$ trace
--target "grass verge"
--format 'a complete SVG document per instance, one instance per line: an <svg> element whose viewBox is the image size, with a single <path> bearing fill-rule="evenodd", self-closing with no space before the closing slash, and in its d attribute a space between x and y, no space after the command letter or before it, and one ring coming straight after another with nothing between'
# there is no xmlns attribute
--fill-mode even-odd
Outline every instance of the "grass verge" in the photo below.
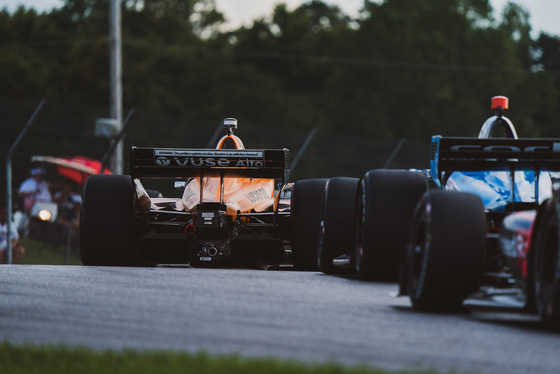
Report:
<svg viewBox="0 0 560 374"><path fill-rule="evenodd" d="M21 374L35 373L50 374L81 373L80 374L118 373L151 374L156 373L175 374L202 374L206 373L219 374L274 374L278 373L309 374L387 374L387 371L365 367L346 367L342 365L333 363L313 365L267 358L259 359L241 358L237 356L211 356L205 353L194 354L171 352L159 352L115 351L98 352L80 348L72 349L60 347L19 347L3 342L0 346L0 373ZM436 374L432 371L400 371L395 373Z"/></svg>
<svg viewBox="0 0 560 374"><path fill-rule="evenodd" d="M25 249L25 255L20 263L23 264L52 265L82 265L76 248L71 248L67 256L67 245L57 245L42 241L30 239L30 238L23 237L19 239Z"/></svg>

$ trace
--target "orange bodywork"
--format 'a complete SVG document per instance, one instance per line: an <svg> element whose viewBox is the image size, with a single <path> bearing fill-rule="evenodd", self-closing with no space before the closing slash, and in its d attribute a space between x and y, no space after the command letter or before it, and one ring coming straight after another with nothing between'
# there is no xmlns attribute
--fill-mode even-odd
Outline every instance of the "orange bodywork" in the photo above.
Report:
<svg viewBox="0 0 560 374"><path fill-rule="evenodd" d="M223 183L223 196L220 180L220 178L202 178L203 188L202 187L203 202L218 202L222 201L227 207L226 215L236 216L238 212L245 213L253 210L257 212L263 211L274 204L274 179L232 178L224 178ZM188 212L200 203L200 178L189 181L182 196L182 204ZM232 142L236 149L245 149L244 145L240 138L234 135L226 135L219 140L216 149L222 149L228 141Z"/></svg>

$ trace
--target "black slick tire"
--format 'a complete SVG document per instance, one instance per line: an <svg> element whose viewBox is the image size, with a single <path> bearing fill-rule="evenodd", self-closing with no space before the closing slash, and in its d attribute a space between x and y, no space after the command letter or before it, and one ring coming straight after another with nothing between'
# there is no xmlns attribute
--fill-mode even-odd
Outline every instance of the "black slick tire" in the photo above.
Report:
<svg viewBox="0 0 560 374"><path fill-rule="evenodd" d="M427 190L428 185L424 173L402 170L371 170L366 173L360 182L357 199L356 216L354 230L354 247L356 268L361 278L365 280L388 281L397 281L399 277L399 269L404 258L408 241L408 237L415 208L418 202Z"/></svg>
<svg viewBox="0 0 560 374"><path fill-rule="evenodd" d="M461 311L463 300L479 289L482 276L485 248L485 218L483 204L479 197L473 194L451 191L434 190L426 193L416 208L407 251L407 271L408 291L412 305L417 310L441 312Z"/></svg>
<svg viewBox="0 0 560 374"><path fill-rule="evenodd" d="M352 231L355 214L356 200L356 195L359 182L359 178L339 177L335 177L329 179L325 186L325 201L323 209L317 250L318 266L319 270L327 274L343 274L352 273L352 269L338 267L333 264L333 260L338 257L345 254L351 254L353 237Z"/></svg>
<svg viewBox="0 0 560 374"><path fill-rule="evenodd" d="M295 182L292 190L291 201L291 221L292 251L293 265L295 270L307 270L312 271L317 270L317 243L320 226L321 211L324 200L325 185L328 179L308 179Z"/></svg>
<svg viewBox="0 0 560 374"><path fill-rule="evenodd" d="M134 222L136 199L135 188L130 176L120 175L94 175L89 177L84 187L80 221L80 257L84 265L111 266L130 266L136 263L137 258L134 234Z"/></svg>

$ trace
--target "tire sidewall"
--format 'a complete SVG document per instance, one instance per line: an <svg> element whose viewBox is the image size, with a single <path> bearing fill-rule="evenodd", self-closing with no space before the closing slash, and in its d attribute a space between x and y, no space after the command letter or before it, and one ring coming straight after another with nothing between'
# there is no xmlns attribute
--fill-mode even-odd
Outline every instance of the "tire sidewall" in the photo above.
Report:
<svg viewBox="0 0 560 374"><path fill-rule="evenodd" d="M293 266L297 270L317 270L317 242L319 235L322 205L324 200L325 186L327 179L308 179L295 182L292 192L290 209L291 221L291 230Z"/></svg>
<svg viewBox="0 0 560 374"><path fill-rule="evenodd" d="M542 320L547 327L556 330L560 330L560 266L559 262L560 256L560 221L558 215L560 211L556 197L544 203L543 217L537 230L537 238L533 260L534 270L534 293L538 312ZM553 279L545 279L545 277L553 277ZM544 267L548 267L547 271Z"/></svg>
<svg viewBox="0 0 560 374"><path fill-rule="evenodd" d="M355 217L356 199L356 193L358 189L359 179L346 177L335 177L328 180L325 186L325 200L321 216L321 227L319 233L317 250L318 266L319 270L327 274L342 274L355 272L355 269L340 268L333 265L333 260L338 257L345 254L351 255L353 247L353 225Z"/></svg>

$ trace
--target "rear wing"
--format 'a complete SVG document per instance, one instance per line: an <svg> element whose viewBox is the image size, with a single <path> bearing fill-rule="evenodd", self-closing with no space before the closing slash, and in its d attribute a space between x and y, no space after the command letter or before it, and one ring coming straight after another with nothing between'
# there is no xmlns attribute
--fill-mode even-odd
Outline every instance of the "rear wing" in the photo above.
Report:
<svg viewBox="0 0 560 374"><path fill-rule="evenodd" d="M235 177L248 178L287 179L289 149L207 149L131 147L131 178L149 177L156 178L179 178L208 177Z"/></svg>
<svg viewBox="0 0 560 374"><path fill-rule="evenodd" d="M441 136L432 136L430 165L432 177L439 186L444 185L451 172L458 171L507 171L528 170L537 172L544 171L560 171L560 139L522 139L500 138L445 138Z"/></svg>

